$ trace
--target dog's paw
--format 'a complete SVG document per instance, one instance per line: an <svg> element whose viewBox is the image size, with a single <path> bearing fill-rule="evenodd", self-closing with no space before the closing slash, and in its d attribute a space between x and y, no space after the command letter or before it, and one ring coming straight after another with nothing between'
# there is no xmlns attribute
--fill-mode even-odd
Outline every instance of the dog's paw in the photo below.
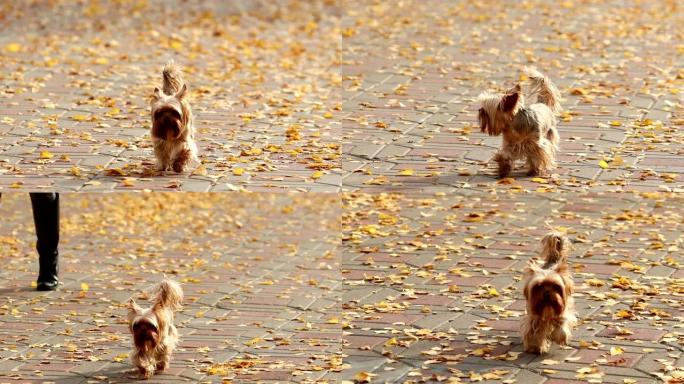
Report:
<svg viewBox="0 0 684 384"><path fill-rule="evenodd" d="M537 346L530 346L525 349L525 352L532 354L541 354L540 348Z"/></svg>
<svg viewBox="0 0 684 384"><path fill-rule="evenodd" d="M525 352L539 355L544 354L548 352L550 348L550 343L547 341L543 341L541 345L531 345L525 346Z"/></svg>
<svg viewBox="0 0 684 384"><path fill-rule="evenodd" d="M569 335L562 329L556 329L552 335L553 341L559 345L564 346L568 345L569 341Z"/></svg>
<svg viewBox="0 0 684 384"><path fill-rule="evenodd" d="M154 372L150 370L140 369L138 374L138 378L146 380L152 378L152 377L154 374Z"/></svg>

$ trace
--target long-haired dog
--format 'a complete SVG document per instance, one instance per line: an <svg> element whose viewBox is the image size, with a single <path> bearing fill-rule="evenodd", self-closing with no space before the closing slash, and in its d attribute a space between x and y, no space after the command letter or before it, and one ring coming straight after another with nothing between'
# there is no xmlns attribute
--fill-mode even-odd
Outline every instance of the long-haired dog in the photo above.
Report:
<svg viewBox="0 0 684 384"><path fill-rule="evenodd" d="M521 85L519 83L503 95L499 96L486 92L479 95L479 99L481 106L478 113L478 118L482 132L495 136L503 135L503 142L501 148L494 158L498 165L498 173L501 178L507 177L513 169L515 160L526 159L529 169L528 175L544 175L556 166L555 157L559 147L559 135L556 128L557 123L555 115L561 108L559 103L560 93L554 84L545 76L533 68L524 68L524 72L531 82L531 86L526 94L528 98L536 97L536 102L526 107Z"/></svg>
<svg viewBox="0 0 684 384"><path fill-rule="evenodd" d="M577 321L572 294L574 290L574 283L567 264L567 256L570 245L569 240L561 234L553 232L542 238L543 249L541 253L544 263L540 264L533 260L529 261L525 271L524 284L524 296L527 302L527 312L522 321L521 330L524 347L526 352L540 354L548 352L552 341L560 345L567 345L571 337L571 332Z"/></svg>
<svg viewBox="0 0 684 384"><path fill-rule="evenodd" d="M181 72L171 59L164 67L162 72L163 78L163 89L155 88L151 100L152 127L151 132L158 171L166 171L172 168L176 173L184 172L190 161L197 161L197 149L194 139L194 130L192 110L186 98L187 86L183 80Z"/></svg>
<svg viewBox="0 0 684 384"><path fill-rule="evenodd" d="M133 299L130 300L128 315L129 328L132 334L134 351L131 356L133 364L138 368L140 376L147 379L151 377L155 372L164 370L168 365L179 338L178 332L174 324L174 312L181 308L183 293L179 284L174 281L166 279L159 283L155 289L155 295L153 304L150 308L144 309L137 305Z"/></svg>

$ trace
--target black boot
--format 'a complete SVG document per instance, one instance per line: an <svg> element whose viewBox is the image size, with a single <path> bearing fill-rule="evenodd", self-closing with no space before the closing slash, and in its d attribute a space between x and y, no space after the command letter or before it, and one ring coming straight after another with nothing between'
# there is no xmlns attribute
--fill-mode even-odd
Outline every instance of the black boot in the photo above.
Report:
<svg viewBox="0 0 684 384"><path fill-rule="evenodd" d="M55 193L30 193L35 227L37 236L37 243L36 248L39 255L39 274L37 282L37 290L42 291L49 291L56 290L59 283L58 276L59 213L59 194Z"/></svg>

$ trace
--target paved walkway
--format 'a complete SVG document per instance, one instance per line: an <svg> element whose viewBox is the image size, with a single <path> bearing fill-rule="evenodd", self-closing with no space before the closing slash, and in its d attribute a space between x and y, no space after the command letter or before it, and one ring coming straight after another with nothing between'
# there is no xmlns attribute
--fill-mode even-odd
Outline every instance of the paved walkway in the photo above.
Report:
<svg viewBox="0 0 684 384"><path fill-rule="evenodd" d="M24 194L4 194L0 203L0 260L4 266L0 272L0 383L127 383L136 377L129 373L130 334L127 329L125 304L131 296L145 302L140 296L165 274L181 282L186 296L185 307L175 319L182 341L166 374L155 376L149 383L204 382L210 383L309 382L330 380L341 368L339 317L339 263L335 248L339 235L340 203L334 196L251 194L70 194L62 195L61 285L58 292L43 294L31 288L38 270L29 198Z"/></svg>
<svg viewBox="0 0 684 384"><path fill-rule="evenodd" d="M680 383L684 374L684 333L681 328L684 313L682 303L684 272L681 255L684 229L681 197L662 195L629 195L620 197L592 195L570 198L554 193L545 198L514 194L497 196L447 195L406 196L390 194L351 194L345 198L342 276L344 280L342 312L345 363L352 367L343 373L343 379L360 383L418 383L459 382L547 384L602 383ZM580 323L568 348L553 347L548 355L540 356L523 353L518 327L525 308L520 286L521 272L528 259L536 255L540 239L551 228L566 232L574 246L569 259L577 290L575 297Z"/></svg>
<svg viewBox="0 0 684 384"><path fill-rule="evenodd" d="M0 8L0 212L0 281L0 373L0 382L115 383L132 381L124 304L131 296L140 296L165 274L181 281L189 300L177 319L183 341L170 369L150 382L455 383L681 383L684 378L682 235L684 176L684 7L677 1L531 1L356 0L266 1L135 0L78 2L27 0L1 3ZM559 167L548 177L527 177L521 169L499 181L491 160L502 139L480 134L476 119L478 93L510 88L525 65L534 65L553 79L563 93ZM551 227L568 233L574 245L571 261L581 322L570 345L540 357L523 353L517 327L525 305L519 290L522 265L537 252L539 240ZM196 117L201 166L181 175L154 173L147 97L160 81L160 68L171 57L184 68ZM47 190L86 192L137 191L304 192L308 194L63 194L63 286L58 292L42 294L31 289L37 270L28 197L21 192Z"/></svg>
<svg viewBox="0 0 684 384"><path fill-rule="evenodd" d="M51 2L31 1L5 2L0 6L0 73L0 189L9 190L110 191L114 190L255 191L338 191L340 182L339 127L336 121L340 93L333 91L340 80L335 48L339 45L338 11L334 3L324 1L298 6L267 1L106 1L83 3L64 0ZM184 68L195 115L201 166L181 175L154 176L150 137L149 96L160 83L162 65L171 57Z"/></svg>
<svg viewBox="0 0 684 384"><path fill-rule="evenodd" d="M369 2L347 1L343 21L343 165L344 190L423 192L446 191L468 188L476 191L515 188L530 190L593 191L614 190L681 191L684 186L684 140L683 129L684 49L681 38L684 19L681 4L675 1L643 2L625 1L561 2L529 1L524 2L410 0L398 2ZM507 89L518 80L523 65L535 65L561 88L564 110L559 127L562 151L558 167L552 177L534 181L521 170L499 185L490 160L502 140L479 133L476 96L485 90L496 91Z"/></svg>

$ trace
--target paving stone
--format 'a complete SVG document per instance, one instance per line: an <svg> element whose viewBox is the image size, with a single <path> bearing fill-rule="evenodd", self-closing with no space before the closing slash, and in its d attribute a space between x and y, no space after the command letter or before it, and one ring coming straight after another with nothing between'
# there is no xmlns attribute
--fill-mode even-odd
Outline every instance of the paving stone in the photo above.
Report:
<svg viewBox="0 0 684 384"><path fill-rule="evenodd" d="M653 382L671 366L678 364L677 352L666 358L661 354L675 351L681 335L675 332L679 310L676 298L660 294L645 297L638 290L671 292L677 275L665 249L681 240L681 196L674 194L653 195L647 200L643 196L606 193L580 193L570 196L565 192L527 194L518 192L489 194L457 192L448 193L380 194L352 193L344 195L345 211L342 252L342 316L349 325L342 336L345 343L344 353L355 358L344 358L351 372L369 372L388 381L417 380L463 372L466 379L471 371L482 375L502 370L518 382L577 382L578 369L590 367L601 373L603 382L622 383L624 378L633 378L638 382ZM575 309L580 320L567 347L553 345L548 353L540 356L524 352L519 328L526 309L521 280L527 260L539 255L541 239L550 228L567 231L573 246L568 258L575 285ZM659 245L650 250L650 233L658 233ZM621 276L638 289L618 288ZM637 310L634 305L646 305L647 310Z"/></svg>
<svg viewBox="0 0 684 384"><path fill-rule="evenodd" d="M0 173L17 177L26 175L59 180L48 187L65 192L82 190L103 173L110 172L136 180L153 174L154 157L150 137L149 97L155 86L161 86L161 67L171 57L184 69L195 119L196 137L202 168L196 164L178 177L184 182L178 190L206 191L218 183L220 176L237 172L274 177L269 181L252 178L243 188L257 190L271 184L292 191L308 191L307 184L320 184L315 169L340 169L339 129L336 116L340 99L335 83L339 77L339 58L332 47L339 43L339 5L319 1L306 10L275 3L254 3L232 0L219 4L189 4L152 0L143 4L99 4L88 9L66 2L39 5L21 4L12 8L13 16L3 22L2 46L21 47L15 51L3 51L2 71L9 76L5 86L9 93L0 102L0 114L7 116L0 131L5 133L0 141L0 159L19 158L19 162L0 163ZM214 65L227 62L222 52L226 36L230 36L237 50L247 49L256 66L237 60L228 71L216 71ZM175 24L158 23L156 29L147 28L149 9L156 9ZM16 179L0 179L0 190L32 191L30 185L15 183ZM56 40L39 42L25 35L25 29L41 28ZM276 176L279 172L294 174L308 166L305 176L296 181L284 182ZM128 190L166 190L162 184L149 186L129 181ZM209 186L191 180L196 173L209 175ZM286 134L289 127L297 128L299 137L292 140ZM115 22L101 23L102 15L110 15ZM34 60L36 50L42 51L42 59ZM315 28L315 33L304 33L305 28ZM202 24L196 21L202 15L207 16ZM279 41L275 46L268 43L272 38ZM47 157L40 160L39 155L45 151Z"/></svg>
<svg viewBox="0 0 684 384"><path fill-rule="evenodd" d="M61 201L60 277L63 283L56 292L37 294L31 284L38 271L33 222L28 195L21 193L5 193L0 201L0 234L13 233L13 248L3 248L2 303L9 303L18 312L0 309L1 368L33 383L35 372L43 372L42 380L58 382L84 382L104 376L113 382L129 382L131 340L126 318L126 302L133 296L142 306L147 304L142 292L148 292L165 274L180 282L185 292L184 308L176 314L175 323L182 338L167 373L154 376L153 382L177 382L220 381L221 375L208 375L206 370L213 363L233 363L242 359L258 361L249 369L225 368L232 371L268 370L271 364L265 361L284 345L293 349L279 355L281 370L299 381L314 377L325 381L341 351L340 327L330 319L339 319L337 305L341 291L328 288L339 284L339 258L334 256L339 230L340 204L335 194L248 194L170 193L62 194Z"/></svg>
<svg viewBox="0 0 684 384"><path fill-rule="evenodd" d="M505 190L509 186L498 184L490 163L501 143L501 138L487 136L480 132L477 120L477 98L482 91L500 92L513 86L525 59L512 60L502 53L534 55L535 65L559 86L565 113L558 124L562 150L557 159L558 167L549 175L564 191L610 190L627 191L635 181L623 179L627 172L602 172L599 162L604 158L609 162L616 153L622 158L648 150L652 127L641 131L637 124L645 119L666 123L682 116L681 104L674 97L661 94L659 83L674 84L671 72L654 71L651 64L645 62L624 64L622 54L624 46L589 47L580 56L548 22L524 22L514 27L517 32L503 35L489 25L475 21L484 11L471 3L451 13L448 6L435 1L410 1L394 7L374 7L353 1L342 18L345 25L353 25L353 34L343 37L342 90L358 91L358 79L363 79L363 91L354 94L355 100L372 100L372 106L392 106L392 111L345 104L346 119L350 121L382 121L390 127L399 127L391 141L411 150L391 157L364 157L374 164L381 165L395 160L400 162L418 160L426 164L451 155L441 144L453 144L437 133L444 133L466 146L455 162L445 164L439 180L415 180L418 190L436 192L454 184L454 176L473 161L478 165L463 182L491 190ZM656 32L622 43L671 71L676 71L671 51ZM591 30L615 4L610 2L594 7L581 19L574 18L568 9L556 8L552 11L574 21L564 26L566 32L585 37L603 32ZM638 174L649 170L648 159L654 155L680 151L682 141L678 134L663 131L655 133L658 148L629 162L630 170ZM384 179L370 185L357 183L343 175L343 190L390 191L405 192L401 168L383 174ZM343 145L352 147L379 142L389 144L382 131L369 124L343 135ZM520 9L499 4L489 10L510 19L545 13L544 6L532 6L524 16ZM635 6L643 9L616 17L614 21L623 27L633 25L646 16L649 7ZM679 176L672 186L681 191L683 170L669 163L667 168L658 168L652 177L658 180L665 171ZM370 14L375 19L383 16L387 22L371 27L362 20ZM675 31L681 24L668 17L663 17L662 23ZM658 191L664 182L638 186L643 190ZM343 162L351 161L359 154L343 151ZM609 84L610 92L583 93ZM475 30L479 38L454 40L454 36L469 36ZM401 122L424 123L406 131ZM520 184L526 192L536 191L535 184ZM562 64L556 68L558 62L572 62L584 70ZM401 81L392 77L388 78L387 73L402 73ZM517 179L530 179L523 173L513 175ZM610 169L624 170L623 166L609 164ZM611 70L598 70L597 66L605 66ZM394 50L386 47L413 47ZM521 35L528 36L529 40L516 38ZM599 65L596 56L603 58Z"/></svg>

